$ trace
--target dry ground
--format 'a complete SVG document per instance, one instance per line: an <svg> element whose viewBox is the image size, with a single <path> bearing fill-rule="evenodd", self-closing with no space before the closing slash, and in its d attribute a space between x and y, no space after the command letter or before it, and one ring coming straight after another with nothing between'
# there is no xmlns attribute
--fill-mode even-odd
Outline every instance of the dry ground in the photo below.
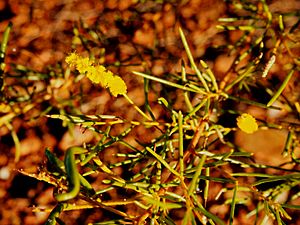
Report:
<svg viewBox="0 0 300 225"><path fill-rule="evenodd" d="M4 30L10 20L14 24L8 46L6 62L22 65L33 70L48 73L57 62L61 62L79 40L74 37L73 29L76 25L82 33L88 37L80 23L80 19L86 26L96 27L102 32L106 39L101 45L88 49L99 57L105 48L105 56L101 59L108 65L113 65L120 61L124 64L133 66L110 67L124 78L128 86L128 95L133 97L137 105L143 105L142 80L135 77L129 72L133 69L138 70L146 69L156 76L163 76L167 73L179 71L182 57L187 61L178 33L178 27L183 26L195 58L204 57L213 69L218 78L224 76L232 59L221 52L212 52L211 46L222 45L228 40L235 40L235 34L225 35L216 28L217 19L226 16L228 12L228 5L222 0L207 1L195 0L185 1L181 4L176 1L165 1L161 4L150 1L140 4L132 0L107 0L101 1L91 0L81 1L63 0L39 1L31 0L1 0L0 5L0 32ZM36 205L41 206L55 205L52 195L52 187L20 174L17 170L22 169L31 172L35 172L45 159L44 151L47 146L61 154L71 145L90 141L94 137L90 132L75 129L75 140L59 122L50 121L43 117L39 117L39 113L48 105L63 104L57 100L69 98L76 87L70 83L61 88L51 87L55 96L45 100L38 100L44 96L36 96L36 110L31 111L30 116L25 114L14 118L12 124L21 141L21 157L19 162L14 162L15 146L8 129L0 127L0 224L30 224L43 224L48 215L44 213L32 213L32 207ZM73 102L83 113L92 114L115 113L129 116L128 120L137 117L136 112L130 110L128 104L121 100L113 101L108 93L85 82L84 91L88 94L82 103L77 98ZM263 131L253 136L247 136L238 133L237 143L247 149L269 149L273 156L258 152L256 156L259 161L276 164L283 158L280 154L286 138L286 132L269 133ZM72 216L68 215L63 219L68 219L70 224L83 224L88 218L76 212ZM279 1L274 1L273 7L281 7L287 11L296 7L300 8L298 1L285 1L289 4L279 5ZM146 137L142 130L137 130L135 134L146 142L151 137ZM44 84L31 81L29 85L44 88ZM266 112L254 111L255 116L261 116ZM256 148L248 148L254 143L260 146ZM85 51L84 47L78 47L78 51ZM179 109L181 104L180 98L177 103ZM32 115L37 116L35 120L30 119ZM162 87L158 85L156 90L160 91ZM157 96L153 95L151 99L155 100ZM159 115L160 109L155 112ZM240 218L243 224L247 224ZM7 70L13 68L8 66Z"/></svg>

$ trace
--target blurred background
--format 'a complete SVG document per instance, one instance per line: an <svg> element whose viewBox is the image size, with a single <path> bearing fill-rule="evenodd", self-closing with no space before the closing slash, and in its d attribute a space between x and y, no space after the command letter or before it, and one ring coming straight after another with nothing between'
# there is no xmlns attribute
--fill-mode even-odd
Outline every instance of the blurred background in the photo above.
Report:
<svg viewBox="0 0 300 225"><path fill-rule="evenodd" d="M235 58L235 54L230 55L224 49L215 47L235 42L241 35L241 31L225 32L217 28L219 18L235 15L229 1L216 0L210 1L193 0L171 1L105 0L101 1L91 0L80 1L72 0L0 0L0 31L2 35L10 20L13 25L9 39L6 58L6 86L8 86L6 95L15 101L10 104L8 109L1 105L0 118L0 224L43 224L49 213L33 212L34 206L49 207L56 205L52 195L53 187L45 183L21 174L18 170L23 170L29 173L35 173L45 165L44 148L51 148L58 156L62 156L68 147L91 142L94 137L92 132L74 126L72 132L60 121L47 118L45 114L58 112L93 114L110 114L122 116L130 120L140 117L126 101L121 99L112 99L108 92L92 85L87 79L75 84L75 77L65 80L64 71L66 67L64 61L65 56L75 50L85 55L91 53L110 69L124 78L128 87L128 93L139 107L144 104L143 79L133 76L131 70L146 72L162 78L171 73L178 73L183 62L188 62L178 31L179 25L183 28L196 61L203 58L212 69L218 80L222 79L228 72ZM231 138L238 146L255 153L254 157L257 162L278 165L287 161L282 155L288 133L286 129L280 130L261 130L252 135L237 131ZM289 118L289 122L299 124L298 118L288 117L287 110L270 110L227 102L225 108L232 107L240 111L248 112L258 119L265 120L270 122ZM63 220L68 224L83 224L93 217L98 218L110 217L94 210L85 214L77 211L64 215ZM296 0L267 1L272 12L279 11L283 13L300 10L300 2ZM284 92L287 98L299 98L299 82L295 78ZM284 74L281 69L285 62L284 58L270 70L270 75L279 82ZM147 143L156 133L148 134L141 128L132 133L133 140L137 137ZM174 108L181 109L184 98L173 92L170 98L174 103ZM154 93L149 96L153 101L157 100L158 93L165 91L160 84L153 84ZM222 119L224 125L234 126L235 118L226 114ZM20 159L16 162L16 140L14 134L19 138ZM153 105L153 110L158 117L163 113L160 108ZM255 99L265 101L264 94L257 91ZM110 152L103 156L105 160L112 161ZM299 45L293 54L299 54ZM247 224L241 217L242 224ZM28 109L23 107L29 105ZM280 102L275 103L280 106Z"/></svg>

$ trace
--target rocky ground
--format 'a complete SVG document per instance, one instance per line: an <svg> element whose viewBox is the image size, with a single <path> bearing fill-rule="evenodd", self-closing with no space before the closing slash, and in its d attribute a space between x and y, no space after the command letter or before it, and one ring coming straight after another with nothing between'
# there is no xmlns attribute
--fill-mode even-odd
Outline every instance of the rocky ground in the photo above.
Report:
<svg viewBox="0 0 300 225"><path fill-rule="evenodd" d="M20 139L21 152L20 160L15 163L15 154L16 150L10 129L4 126L0 127L0 224L9 224L13 225L26 224L31 225L44 223L48 213L33 212L34 206L49 206L54 205L51 186L21 174L18 170L23 169L29 172L35 172L45 162L44 151L47 146L61 154L70 146L90 141L94 137L89 131L84 132L79 128L74 131L75 139L61 123L52 121L40 115L45 111L48 105L56 105L70 111L66 102L59 100L70 98L78 86L68 83L49 83L47 88L44 82L36 82L34 78L37 72L47 74L66 66L63 62L66 55L75 49L79 52L91 52L116 73L123 77L128 85L128 95L132 97L137 105L143 105L143 81L131 75L132 70L146 71L161 78L168 73L179 72L182 58L187 62L187 57L182 46L178 31L179 25L184 29L195 58L205 58L219 80L224 77L233 58L222 52L215 52L212 47L225 44L229 40L235 40L238 34L234 32L228 35L216 28L218 18L227 16L230 12L229 4L223 0L205 1L197 0L179 1L102 0L104 1L88 0L83 1L67 0L36 1L32 0L1 0L0 5L0 34L4 31L10 20L13 25L8 45L6 61L8 73L19 65L19 70L27 71L26 76L32 75L33 79L26 83L34 90L40 88L40 94L34 97L33 109L28 113L14 114L11 125ZM281 154L287 135L286 131L271 132L262 130L253 136L248 136L243 133L236 133L236 142L247 150L256 149L255 156L258 161L270 164L285 162ZM86 95L82 103L76 97L71 101L82 112L88 114L108 114L127 115L129 120L138 116L135 111L130 111L128 103L122 100L114 101L106 91L96 88L86 81L83 88ZM287 12L296 8L300 9L299 1L285 1L285 5L277 1L273 1L272 6L274 10L279 9ZM84 224L89 218L75 211L72 215L68 214L63 219L68 224ZM257 118L264 118L266 112L248 108ZM141 129L134 133L146 142L151 136L147 137ZM241 215L241 224L248 224ZM176 103L180 109L181 99L179 98ZM157 84L157 92L163 88ZM218 208L219 214L222 215L222 209ZM96 27L98 34L92 33ZM268 153L259 150L268 149ZM156 113L160 113L158 107ZM21 88L17 91L22 92Z"/></svg>

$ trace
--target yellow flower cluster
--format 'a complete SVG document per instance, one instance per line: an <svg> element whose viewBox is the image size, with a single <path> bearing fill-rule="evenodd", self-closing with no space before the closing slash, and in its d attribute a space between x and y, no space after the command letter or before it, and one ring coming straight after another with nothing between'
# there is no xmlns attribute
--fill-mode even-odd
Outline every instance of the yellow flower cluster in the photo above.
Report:
<svg viewBox="0 0 300 225"><path fill-rule="evenodd" d="M114 75L111 71L107 70L104 66L100 65L94 65L94 61L93 61L86 57L82 57L75 53L71 53L70 55L66 57L65 61L71 66L74 66L81 74L85 74L93 83L99 84L103 87L105 88L109 88L110 91L112 95L116 97L118 94L123 95L127 93L127 87L123 79L118 76Z"/></svg>
<svg viewBox="0 0 300 225"><path fill-rule="evenodd" d="M244 132L249 134L253 133L258 130L258 125L254 117L251 115L247 113L243 113L242 115L237 118L237 126Z"/></svg>

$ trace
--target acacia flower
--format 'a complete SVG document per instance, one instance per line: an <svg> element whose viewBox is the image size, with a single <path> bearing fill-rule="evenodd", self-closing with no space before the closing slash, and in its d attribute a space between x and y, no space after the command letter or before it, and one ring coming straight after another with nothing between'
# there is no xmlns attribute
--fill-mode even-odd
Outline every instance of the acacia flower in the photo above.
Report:
<svg viewBox="0 0 300 225"><path fill-rule="evenodd" d="M243 113L242 115L237 118L237 126L244 132L248 134L255 133L253 132L257 131L258 127L257 123L254 117L251 115L247 113Z"/></svg>
<svg viewBox="0 0 300 225"><path fill-rule="evenodd" d="M92 61L89 60L89 58L85 57L84 58L80 57L79 56L76 62L76 68L81 74L85 74L87 72L88 68L90 68L92 65Z"/></svg>
<svg viewBox="0 0 300 225"><path fill-rule="evenodd" d="M127 87L123 79L118 76L114 75L111 71L107 70L104 66L100 65L94 65L93 61L86 57L82 57L75 53L72 53L68 56L67 56L65 61L71 66L75 66L78 71L82 74L84 74L94 83L99 84L103 87L105 88L109 88L110 91L112 95L116 97L118 94L122 95L126 94L127 90Z"/></svg>
<svg viewBox="0 0 300 225"><path fill-rule="evenodd" d="M127 90L127 88L125 82L118 76L113 76L108 84L109 89L112 95L116 97L119 94L124 94L122 95L126 94Z"/></svg>
<svg viewBox="0 0 300 225"><path fill-rule="evenodd" d="M106 70L105 67L101 66L91 66L87 68L87 70L86 74L89 79L94 83L99 84L99 82L102 87L106 87L107 85L105 81L105 74Z"/></svg>
<svg viewBox="0 0 300 225"><path fill-rule="evenodd" d="M74 51L73 53L72 53L68 56L67 56L65 60L67 64L68 63L71 67L76 66L77 60L79 57Z"/></svg>

